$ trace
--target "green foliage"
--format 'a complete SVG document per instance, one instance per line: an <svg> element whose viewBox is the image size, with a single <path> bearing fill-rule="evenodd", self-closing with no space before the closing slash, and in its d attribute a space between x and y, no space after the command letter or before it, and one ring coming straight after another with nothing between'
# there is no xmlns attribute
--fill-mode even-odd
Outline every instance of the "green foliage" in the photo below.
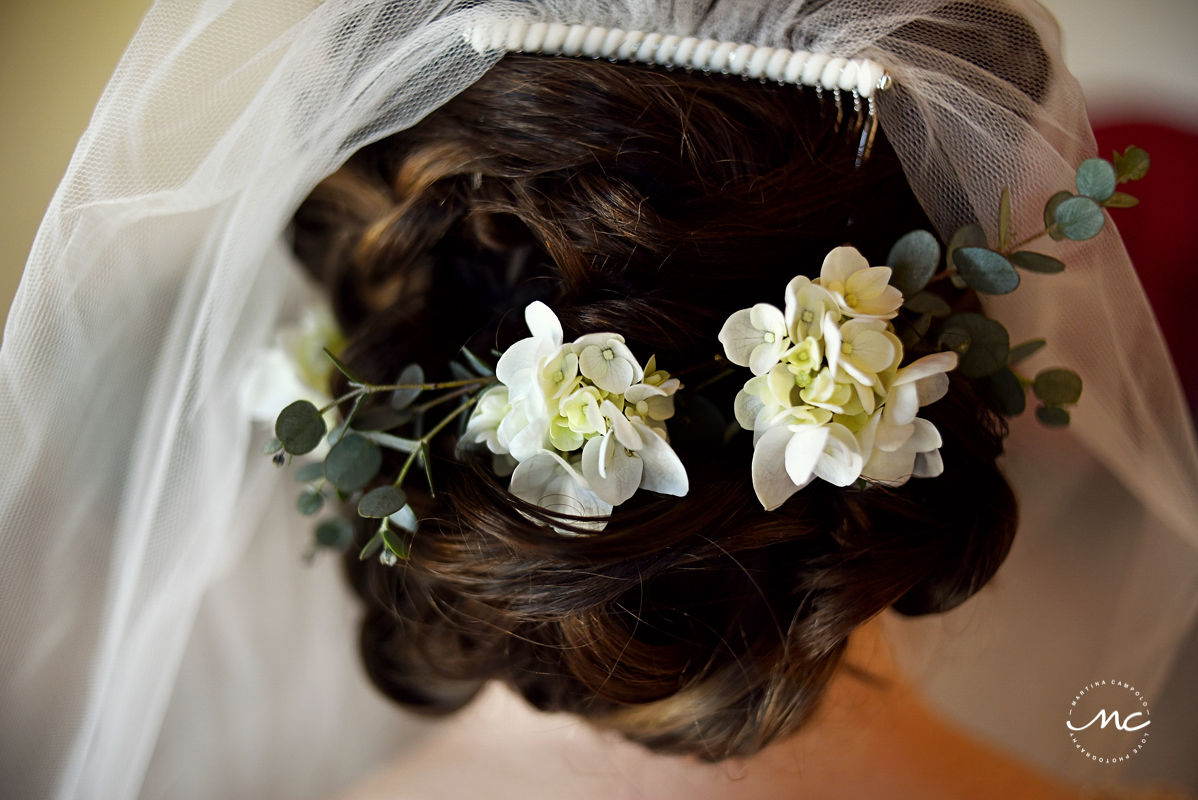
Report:
<svg viewBox="0 0 1198 800"><path fill-rule="evenodd" d="M966 377L981 378L992 374L1006 366L1009 349L1009 335L1001 324L980 314L967 312L951 316L944 324L939 337L939 347L957 352L960 357L959 368Z"/></svg>
<svg viewBox="0 0 1198 800"><path fill-rule="evenodd" d="M266 443L263 448L263 454L268 455L272 455L281 452L283 449L282 441L281 443L278 438L272 436Z"/></svg>
<svg viewBox="0 0 1198 800"><path fill-rule="evenodd" d="M1064 427L1068 425L1070 421L1070 416L1067 410L1063 408L1052 406L1039 406L1036 410L1036 417L1043 424L1049 427Z"/></svg>
<svg viewBox="0 0 1198 800"><path fill-rule="evenodd" d="M916 294L904 302L903 308L922 315L930 315L934 317L945 317L951 314L951 308L947 302L938 295L927 290Z"/></svg>
<svg viewBox="0 0 1198 800"><path fill-rule="evenodd" d="M1026 407L1026 393L1023 385L1019 379L1009 367L1005 367L986 377L986 384L987 392L994 402L998 411L1005 416L1012 417L1023 413Z"/></svg>
<svg viewBox="0 0 1198 800"><path fill-rule="evenodd" d="M968 286L978 292L988 294L1008 294L1018 287L1020 280L1019 275L1010 261L1000 253L984 247L965 246L954 250L953 261L959 273Z"/></svg>
<svg viewBox="0 0 1198 800"><path fill-rule="evenodd" d="M1000 199L999 221L998 225L999 247L1004 250L1009 247L1014 238L1011 229L1011 195L1009 187L1004 187Z"/></svg>
<svg viewBox="0 0 1198 800"><path fill-rule="evenodd" d="M309 490L300 494L297 500L296 506L300 513L309 516L319 513L324 504L324 496L320 492Z"/></svg>
<svg viewBox="0 0 1198 800"><path fill-rule="evenodd" d="M382 462L382 455L377 445L357 433L350 433L337 442L330 451L325 462L325 474L327 479L342 492L351 493L365 487L377 474Z"/></svg>
<svg viewBox="0 0 1198 800"><path fill-rule="evenodd" d="M483 377L489 377L494 375L494 370L467 348L463 347L461 351L462 356L466 359L467 364L473 369L478 376Z"/></svg>
<svg viewBox="0 0 1198 800"><path fill-rule="evenodd" d="M1127 182L1144 178L1150 168L1150 159L1148 154L1142 149L1133 145L1128 147L1122 155L1116 150L1113 154L1113 159L1117 182L1121 184Z"/></svg>
<svg viewBox="0 0 1198 800"><path fill-rule="evenodd" d="M397 411L407 409L421 393L421 388L403 388L394 390L390 397L390 406ZM402 369L395 383L402 385L419 385L425 383L425 374L420 364L409 364Z"/></svg>
<svg viewBox="0 0 1198 800"><path fill-rule="evenodd" d="M399 559L407 559L410 554L410 550L402 535L391 529L385 523L379 530L385 549L385 553L389 553ZM394 563L393 559L390 563Z"/></svg>
<svg viewBox="0 0 1198 800"><path fill-rule="evenodd" d="M1067 191L1059 191L1050 197L1045 205L1044 212L1044 220L1047 231L1053 240L1060 241L1067 237L1056 228L1055 212L1058 206L1065 201L1073 197L1071 193Z"/></svg>
<svg viewBox="0 0 1198 800"><path fill-rule="evenodd" d="M1101 204L1108 208L1128 208L1138 206L1139 200L1135 197L1126 193L1116 191Z"/></svg>
<svg viewBox="0 0 1198 800"><path fill-rule="evenodd" d="M374 489L364 495L358 504L357 510L359 515L363 517L380 519L388 517L402 509L407 501L403 492L392 486L383 486Z"/></svg>
<svg viewBox="0 0 1198 800"><path fill-rule="evenodd" d="M344 551L353 543L354 529L352 523L343 517L338 516L321 521L315 528L315 539L318 546Z"/></svg>
<svg viewBox="0 0 1198 800"><path fill-rule="evenodd" d="M1010 255L1010 261L1017 266L1029 271L1048 274L1059 273L1065 269L1065 264L1056 259L1046 255L1029 251L1018 251Z"/></svg>
<svg viewBox="0 0 1198 800"><path fill-rule="evenodd" d="M352 373L345 364L340 361L327 347L322 350L333 364L336 369L350 381L352 385L361 386L367 382L361 380Z"/></svg>
<svg viewBox="0 0 1198 800"><path fill-rule="evenodd" d="M1090 197L1072 197L1062 201L1054 210L1053 218L1061 234L1066 238L1076 241L1087 240L1097 235L1102 229L1105 223L1105 218L1099 205Z"/></svg>
<svg viewBox="0 0 1198 800"><path fill-rule="evenodd" d="M316 407L310 401L300 400L289 405L280 412L275 425L275 434L286 452L293 455L301 455L309 452L318 446L327 429L323 418Z"/></svg>
<svg viewBox="0 0 1198 800"><path fill-rule="evenodd" d="M1029 340L1011 348L1008 358L1008 365L1014 365L1026 359L1041 349L1046 344L1046 340L1040 338Z"/></svg>
<svg viewBox="0 0 1198 800"><path fill-rule="evenodd" d="M384 529L380 528L361 550L359 556L359 560L365 560L376 554L383 549L384 543L382 534Z"/></svg>
<svg viewBox="0 0 1198 800"><path fill-rule="evenodd" d="M427 441L422 440L420 444L419 459L423 468L431 497L436 495L433 477L431 467L431 455Z"/></svg>
<svg viewBox="0 0 1198 800"><path fill-rule="evenodd" d="M892 271L890 283L900 290L905 297L910 297L924 288L935 273L940 262L940 245L932 234L923 230L916 230L908 233L899 239L889 251L887 261Z"/></svg>
<svg viewBox="0 0 1198 800"><path fill-rule="evenodd" d="M1086 160L1078 167L1076 175L1076 184L1079 195L1084 195L1100 203L1106 200L1114 193L1116 186L1116 171L1110 162L1099 158L1091 158Z"/></svg>
<svg viewBox="0 0 1198 800"><path fill-rule="evenodd" d="M1062 368L1055 368L1042 371L1036 375L1032 387L1033 391L1038 398L1047 405L1056 406L1078 403L1082 392L1082 380L1074 371Z"/></svg>
<svg viewBox="0 0 1198 800"><path fill-rule="evenodd" d="M970 224L958 228L951 237L947 247L946 261L951 271L956 269L955 260L955 251L964 247L980 247L984 248L989 246L984 230L978 224ZM965 288L963 283L957 288Z"/></svg>

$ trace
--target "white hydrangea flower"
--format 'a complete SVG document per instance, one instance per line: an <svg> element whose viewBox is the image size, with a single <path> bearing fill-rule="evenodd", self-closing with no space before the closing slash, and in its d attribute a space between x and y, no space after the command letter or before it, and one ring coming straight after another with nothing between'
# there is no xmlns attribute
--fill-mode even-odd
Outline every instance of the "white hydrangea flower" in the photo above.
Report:
<svg viewBox="0 0 1198 800"><path fill-rule="evenodd" d="M611 423L606 434L589 439L583 447L581 464L583 476L588 486L599 498L613 506L623 503L639 488L676 496L684 496L688 490L688 481L684 467L671 447L656 431L643 423L630 420L610 400L605 400L600 410Z"/></svg>
<svg viewBox="0 0 1198 800"><path fill-rule="evenodd" d="M839 315L840 305L836 297L825 288L803 275L798 275L788 283L785 293L785 319L790 338L797 343L809 337L818 340L822 337L822 325L826 314L833 312Z"/></svg>
<svg viewBox="0 0 1198 800"><path fill-rule="evenodd" d="M839 486L848 486L860 477L864 462L858 440L844 425L833 422L826 424L790 424L773 427L765 433L755 447L752 466L752 476L755 493L765 510L772 510L780 506L792 495L817 477Z"/></svg>
<svg viewBox="0 0 1198 800"><path fill-rule="evenodd" d="M504 352L496 366L496 378L509 388L509 395L513 404L523 401L543 402L543 395L540 391L539 379L544 366L559 353L563 340L563 333L561 325L555 314L543 302L537 301L530 304L525 310L525 320L532 335L515 343Z"/></svg>
<svg viewBox="0 0 1198 800"><path fill-rule="evenodd" d="M735 364L749 367L754 375L763 375L768 372L790 346L787 329L786 318L780 310L770 304L758 303L751 308L737 311L728 318L717 336L724 348L728 359Z"/></svg>
<svg viewBox="0 0 1198 800"><path fill-rule="evenodd" d="M659 385L653 385L642 383L631 386L624 395L626 405L625 414L634 414L647 420L662 421L672 418L675 412L673 396L681 384L677 378L670 378Z"/></svg>
<svg viewBox="0 0 1198 800"><path fill-rule="evenodd" d="M508 452L507 448L500 445L498 437L498 428L511 407L508 397L508 388L501 384L490 387L482 393L469 420L464 434L467 441L474 443L484 443L491 452L497 454Z"/></svg>
<svg viewBox="0 0 1198 800"><path fill-rule="evenodd" d="M819 284L835 297L843 314L856 318L891 319L895 317L903 302L901 290L889 285L892 270L888 267L870 267L868 261L853 247L837 247L826 256L821 269Z"/></svg>
<svg viewBox="0 0 1198 800"><path fill-rule="evenodd" d="M578 365L582 375L606 392L619 395L625 393L632 384L642 381L644 370L627 347L623 336L613 333L596 333L581 336L572 344L578 359Z"/></svg>

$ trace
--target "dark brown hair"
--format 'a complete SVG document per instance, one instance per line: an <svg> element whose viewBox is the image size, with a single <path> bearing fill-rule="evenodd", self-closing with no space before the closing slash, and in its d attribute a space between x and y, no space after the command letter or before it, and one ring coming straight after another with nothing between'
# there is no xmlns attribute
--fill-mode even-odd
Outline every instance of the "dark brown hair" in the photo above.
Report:
<svg viewBox="0 0 1198 800"><path fill-rule="evenodd" d="M448 436L434 457L438 495L412 498L421 519L408 560L391 569L349 556L351 580L367 605L361 640L365 668L383 691L406 705L440 713L457 709L488 679L504 680L540 709L569 711L659 750L717 759L753 753L807 720L855 628L889 606L915 615L950 609L980 589L1004 559L1014 533L1014 497L995 464L1005 430L967 383L953 375L949 396L921 411L943 434L944 475L896 487L836 488L817 479L775 512L763 512L750 483L751 435L709 436L712 408L728 413L742 379L716 382L695 399L680 391L670 436L688 472L691 492L683 499L638 492L597 536L565 536L522 515L545 514L512 498L483 457L460 456ZM295 251L329 290L350 342L343 358L368 380L390 381L404 364L419 362L435 380L464 345L484 355L524 336L521 311L533 298L546 301L563 322L567 339L595 330L619 331L635 353L673 371L710 363L719 350L716 334L729 313L757 302L777 302L794 274L816 275L828 249L851 242L874 264L884 263L888 246L909 229L929 227L883 137L863 166L856 167L858 136L835 121L836 107L809 91L712 76L569 59L508 56L481 81L410 130L364 150L317 188L295 216Z"/></svg>

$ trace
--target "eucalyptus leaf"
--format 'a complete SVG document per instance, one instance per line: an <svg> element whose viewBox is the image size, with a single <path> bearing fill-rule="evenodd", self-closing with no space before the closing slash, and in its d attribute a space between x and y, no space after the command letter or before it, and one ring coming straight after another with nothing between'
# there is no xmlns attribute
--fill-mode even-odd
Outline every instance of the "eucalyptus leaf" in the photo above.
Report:
<svg viewBox="0 0 1198 800"><path fill-rule="evenodd" d="M361 550L359 554L359 560L365 560L373 556L381 550L384 546L383 535L383 530L380 528Z"/></svg>
<svg viewBox="0 0 1198 800"><path fill-rule="evenodd" d="M992 374L1006 366L1009 349L1009 335L1001 324L980 314L969 312L955 315L946 320L939 336L939 347L957 352L960 357L959 368L962 374L971 378L981 378Z"/></svg>
<svg viewBox="0 0 1198 800"><path fill-rule="evenodd" d="M471 368L475 370L480 377L489 377L495 374L493 368L485 363L468 348L463 347L461 353Z"/></svg>
<svg viewBox="0 0 1198 800"><path fill-rule="evenodd" d="M920 339L927 335L933 320L932 314L923 314L913 322L912 328Z"/></svg>
<svg viewBox="0 0 1198 800"><path fill-rule="evenodd" d="M340 372L354 385L363 385L366 383L354 375L342 361L327 348L322 348L324 353L330 360L336 369Z"/></svg>
<svg viewBox="0 0 1198 800"><path fill-rule="evenodd" d="M954 263L960 275L972 289L981 293L998 295L1010 293L1018 287L1020 280L1019 275L1010 261L1002 254L986 248L969 246L957 249L953 254Z"/></svg>
<svg viewBox="0 0 1198 800"><path fill-rule="evenodd" d="M1108 208L1129 208L1137 206L1140 202L1138 198L1126 193L1116 191L1101 204Z"/></svg>
<svg viewBox="0 0 1198 800"><path fill-rule="evenodd" d="M343 517L334 517L322 521L316 526L315 533L316 542L320 546L344 551L353 542L354 530L352 523Z"/></svg>
<svg viewBox="0 0 1198 800"><path fill-rule="evenodd" d="M402 535L394 531L387 527L381 527L380 532L386 550L401 559L407 559L410 554L409 548Z"/></svg>
<svg viewBox="0 0 1198 800"><path fill-rule="evenodd" d="M358 432L371 431L388 431L399 427L409 422L413 416L411 410L396 411L387 404L380 404L365 409L356 416L354 427Z"/></svg>
<svg viewBox="0 0 1198 800"><path fill-rule="evenodd" d="M298 496L296 506L301 514L310 516L318 513L323 508L324 502L324 497L321 493L314 491L305 491Z"/></svg>
<svg viewBox="0 0 1198 800"><path fill-rule="evenodd" d="M344 437L347 432L345 425L339 425L330 430L327 438L327 442L330 447L336 444Z"/></svg>
<svg viewBox="0 0 1198 800"><path fill-rule="evenodd" d="M383 519L400 510L406 503L406 498L403 492L392 486L382 486L374 489L364 495L358 504L357 511L361 517Z"/></svg>
<svg viewBox="0 0 1198 800"><path fill-rule="evenodd" d="M1070 421L1070 415L1066 409L1054 406L1039 406L1036 410L1036 417L1043 424L1049 427L1064 427L1068 425Z"/></svg>
<svg viewBox="0 0 1198 800"><path fill-rule="evenodd" d="M1110 162L1100 158L1091 158L1082 162L1076 173L1076 185L1079 194L1087 196L1100 203L1112 195L1116 187L1116 174L1115 169Z"/></svg>
<svg viewBox="0 0 1198 800"><path fill-rule="evenodd" d="M477 377L469 368L457 361L451 361L449 364L450 373L455 380L469 380Z"/></svg>
<svg viewBox="0 0 1198 800"><path fill-rule="evenodd" d="M1034 392L1039 399L1048 405L1056 406L1076 403L1080 398L1083 386L1081 377L1071 370L1060 368L1053 368L1042 371L1036 375L1032 387Z"/></svg>
<svg viewBox="0 0 1198 800"><path fill-rule="evenodd" d="M1046 344L1046 340L1039 338L1024 342L1012 348L1009 353L1008 360L1008 364L1014 365L1024 360L1040 350Z"/></svg>
<svg viewBox="0 0 1198 800"><path fill-rule="evenodd" d="M390 398L390 406L396 410L402 410L408 407L420 394L423 389L417 388L399 389L392 392ZM413 385L425 383L425 373L419 364L409 364L402 369L395 383L403 385Z"/></svg>
<svg viewBox="0 0 1198 800"><path fill-rule="evenodd" d="M300 455L310 452L318 446L327 429L324 420L315 405L305 400L299 400L290 404L280 412L275 425L275 433L285 450L292 455Z"/></svg>
<svg viewBox="0 0 1198 800"><path fill-rule="evenodd" d="M887 262L892 271L890 283L901 291L904 296L908 297L915 294L925 287L936 271L940 260L940 245L932 234L923 230L914 230L902 236L889 251Z"/></svg>
<svg viewBox="0 0 1198 800"><path fill-rule="evenodd" d="M1046 255L1029 251L1017 251L1010 256L1010 261L1017 266L1029 271L1048 274L1059 273L1065 269L1064 263L1056 259Z"/></svg>
<svg viewBox="0 0 1198 800"><path fill-rule="evenodd" d="M263 453L266 455L272 455L283 450L283 446L277 437L272 436L266 443L263 448Z"/></svg>
<svg viewBox="0 0 1198 800"><path fill-rule="evenodd" d="M1005 249L1009 246L1013 239L1011 231L1011 195L1009 187L1004 186L1000 198L999 221L998 227L999 245L1001 248Z"/></svg>
<svg viewBox="0 0 1198 800"><path fill-rule="evenodd" d="M1141 179L1146 176L1150 166L1150 159L1148 153L1142 149L1133 145L1128 147L1122 155L1114 151L1113 158L1118 184Z"/></svg>
<svg viewBox="0 0 1198 800"><path fill-rule="evenodd" d="M935 317L947 317L951 312L951 308L947 302L938 295L924 290L904 301L903 308L921 314L929 314Z"/></svg>
<svg viewBox="0 0 1198 800"><path fill-rule="evenodd" d="M431 497L436 495L431 467L431 456L427 441L421 441L420 446L419 459L423 468Z"/></svg>
<svg viewBox="0 0 1198 800"><path fill-rule="evenodd" d="M324 478L324 466L323 462L310 462L299 467L295 474L295 479L300 482L313 482Z"/></svg>
<svg viewBox="0 0 1198 800"><path fill-rule="evenodd" d="M1056 208L1065 201L1073 197L1071 193L1067 191L1059 191L1050 197L1045 206L1044 213L1044 219L1045 225L1049 230L1049 234L1053 240L1060 241L1066 238L1060 231L1055 229L1056 222L1055 217Z"/></svg>
<svg viewBox="0 0 1198 800"><path fill-rule="evenodd" d="M1026 407L1026 392L1018 377L1008 368L1004 368L986 377L986 385L988 393L995 403L997 409L1003 416L1012 417L1022 414Z"/></svg>
<svg viewBox="0 0 1198 800"><path fill-rule="evenodd" d="M350 433L333 446L325 460L325 475L341 492L350 493L366 486L378 473L382 460L381 452L377 445L356 433Z"/></svg>
<svg viewBox="0 0 1198 800"><path fill-rule="evenodd" d="M382 447L405 453L411 453L420 447L420 441L377 431L358 431L358 435Z"/></svg>
<svg viewBox="0 0 1198 800"><path fill-rule="evenodd" d="M1090 197L1072 197L1063 201L1055 208L1054 217L1063 237L1076 241L1083 241L1094 237L1101 231L1105 223L1105 218L1100 206Z"/></svg>
<svg viewBox="0 0 1198 800"><path fill-rule="evenodd" d="M965 247L988 247L988 242L984 230L978 224L970 224L958 228L951 237L947 247L946 257L948 266L952 269L956 269L954 259L956 250ZM965 284L958 284L954 276L954 283L959 288L965 288Z"/></svg>

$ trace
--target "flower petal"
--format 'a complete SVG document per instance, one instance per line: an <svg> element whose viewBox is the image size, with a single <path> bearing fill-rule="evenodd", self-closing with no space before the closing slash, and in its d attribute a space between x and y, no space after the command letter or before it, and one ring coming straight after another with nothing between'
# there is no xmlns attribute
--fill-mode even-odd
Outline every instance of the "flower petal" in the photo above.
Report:
<svg viewBox="0 0 1198 800"><path fill-rule="evenodd" d="M512 475L509 491L520 499L555 513L591 517L608 517L613 507L602 500L585 485L581 477L564 459L549 451L542 451L518 465ZM606 520L575 524L580 527L601 530L606 525Z"/></svg>
<svg viewBox="0 0 1198 800"><path fill-rule="evenodd" d="M636 452L644 464L640 487L648 490L674 496L685 496L689 488L687 473L683 464L669 444L648 426L636 424L639 433L644 442L644 446Z"/></svg>
<svg viewBox="0 0 1198 800"><path fill-rule="evenodd" d="M936 374L950 371L956 367L958 362L958 354L952 351L943 351L923 357L901 368L896 375L894 381L895 385L913 382Z"/></svg>
<svg viewBox="0 0 1198 800"><path fill-rule="evenodd" d="M602 500L615 506L629 499L640 485L645 465L640 458L629 454L614 438L610 432L604 436L591 438L583 448L581 464L584 478L592 491Z"/></svg>
<svg viewBox="0 0 1198 800"><path fill-rule="evenodd" d="M825 258L822 265L820 279L822 285L833 282L845 283L854 272L870 268L868 262L854 247L842 246L833 249Z"/></svg>
<svg viewBox="0 0 1198 800"><path fill-rule="evenodd" d="M563 331L559 320L552 310L544 303L540 301L534 301L525 308L525 317L526 323L534 338L550 340L555 347L560 346L563 341Z"/></svg>
<svg viewBox="0 0 1198 800"><path fill-rule="evenodd" d="M856 439L846 427L836 422L825 426L828 434L821 456L814 469L816 476L834 485L843 487L852 484L860 475L864 462Z"/></svg>
<svg viewBox="0 0 1198 800"><path fill-rule="evenodd" d="M800 489L812 480L829 436L829 426L819 425L793 425L786 428L791 434L785 449L785 467L788 477Z"/></svg>
<svg viewBox="0 0 1198 800"><path fill-rule="evenodd" d="M786 467L787 453L787 446L791 438L789 427L775 427L768 430L756 443L752 464L752 479L755 492L764 509L768 511L780 506L799 489L788 475Z"/></svg>

